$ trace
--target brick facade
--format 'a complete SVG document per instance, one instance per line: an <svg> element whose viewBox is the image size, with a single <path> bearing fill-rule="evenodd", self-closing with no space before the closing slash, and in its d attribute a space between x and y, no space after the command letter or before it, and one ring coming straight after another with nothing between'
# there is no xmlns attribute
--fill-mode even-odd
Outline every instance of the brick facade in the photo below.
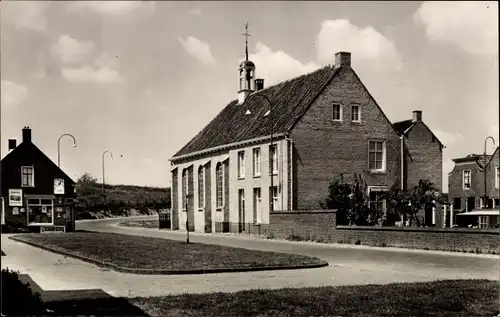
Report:
<svg viewBox="0 0 500 317"><path fill-rule="evenodd" d="M479 208L480 204L480 197L484 195L484 178L482 169L478 165L474 159L473 161L456 163L453 169L448 176L449 180L448 189L449 201L454 204L456 211L462 210L465 211L470 211L475 208ZM471 188L463 188L463 171L470 170L471 172Z"/></svg>
<svg viewBox="0 0 500 317"><path fill-rule="evenodd" d="M500 152L497 147L495 152L492 157L492 158L487 167L487 193L489 197L495 199L499 199L500 197L499 189L500 185L500 179L496 180L497 178L496 173L499 166L499 160ZM495 206L500 206L500 204L495 204Z"/></svg>
<svg viewBox="0 0 500 317"><path fill-rule="evenodd" d="M331 181L339 178L342 173L345 181L351 181L353 173L362 174L368 185L384 185L389 187L398 179L400 172L400 152L399 137L390 123L352 69L343 67L340 72L296 125L291 134L294 146L294 161L293 165L294 181L292 186L296 194L295 198L297 209L317 209L328 194L328 186ZM386 148L386 171L381 173L373 173L368 171L368 140L385 140ZM343 106L342 122L333 121L333 106L337 103ZM351 105L356 105L360 107L361 115L361 123L351 121Z"/></svg>
<svg viewBox="0 0 500 317"><path fill-rule="evenodd" d="M411 189L419 184L420 179L425 179L431 182L442 192L442 148L439 142L428 128L423 122L419 121L412 127L405 138L405 164L405 183L407 189Z"/></svg>

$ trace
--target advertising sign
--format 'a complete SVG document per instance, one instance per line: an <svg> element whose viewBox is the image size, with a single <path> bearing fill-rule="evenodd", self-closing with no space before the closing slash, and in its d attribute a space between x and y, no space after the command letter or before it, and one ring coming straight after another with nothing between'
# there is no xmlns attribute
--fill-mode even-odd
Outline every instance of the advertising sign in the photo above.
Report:
<svg viewBox="0 0 500 317"><path fill-rule="evenodd" d="M58 194L63 195L65 194L64 181L64 179L56 178L54 180L54 194Z"/></svg>
<svg viewBox="0 0 500 317"><path fill-rule="evenodd" d="M22 189L9 189L9 206L18 206L18 207L23 205L22 193Z"/></svg>

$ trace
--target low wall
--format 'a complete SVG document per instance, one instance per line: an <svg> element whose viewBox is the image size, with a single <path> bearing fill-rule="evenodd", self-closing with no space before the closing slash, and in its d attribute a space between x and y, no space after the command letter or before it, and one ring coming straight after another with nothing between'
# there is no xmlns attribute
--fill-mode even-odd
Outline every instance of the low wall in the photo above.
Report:
<svg viewBox="0 0 500 317"><path fill-rule="evenodd" d="M270 217L270 235L279 238L298 240L312 240L336 243L345 243L375 246L387 246L407 248L439 250L500 254L500 244L499 229L440 228L409 228L387 227L360 227L336 226L336 210L312 210L310 211L287 211L271 212Z"/></svg>

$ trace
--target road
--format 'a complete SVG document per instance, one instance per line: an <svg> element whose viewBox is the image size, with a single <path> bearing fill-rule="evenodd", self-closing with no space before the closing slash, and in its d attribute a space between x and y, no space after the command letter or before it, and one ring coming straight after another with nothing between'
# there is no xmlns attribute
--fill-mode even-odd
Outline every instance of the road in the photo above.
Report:
<svg viewBox="0 0 500 317"><path fill-rule="evenodd" d="M468 279L473 278L499 280L499 256L494 256L465 254L459 253L422 251L385 248L372 248L356 246L333 245L273 240L266 240L262 238L191 233L191 242L217 244L259 250L293 253L320 257L330 263L328 267L317 269L260 272L232 273L180 276L149 276L120 273L99 268L94 265L34 248L8 239L2 235L2 250L8 254L2 258L2 268L7 266L28 274L44 289L73 289L100 288L116 296L149 296L184 293L227 292L256 288L265 288L269 289L289 287L324 286L426 281L441 279ZM165 230L117 227L117 223L124 219L107 219L103 220L77 222L77 229L119 233L181 240L185 239L185 233ZM155 217L135 217L130 219L155 219Z"/></svg>

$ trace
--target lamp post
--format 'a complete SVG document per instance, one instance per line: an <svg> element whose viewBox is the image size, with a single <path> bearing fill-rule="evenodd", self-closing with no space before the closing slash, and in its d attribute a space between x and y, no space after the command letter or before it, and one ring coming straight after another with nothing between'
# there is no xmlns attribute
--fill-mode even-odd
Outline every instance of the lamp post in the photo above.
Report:
<svg viewBox="0 0 500 317"><path fill-rule="evenodd" d="M107 150L105 150L102 154L102 186L103 198L103 202L105 202L105 163L104 158L106 153L109 153L112 161L113 161L113 156L111 152Z"/></svg>
<svg viewBox="0 0 500 317"><path fill-rule="evenodd" d="M483 208L484 210L487 206L487 180L486 176L487 170L487 143L488 139L491 139L493 143L493 148L495 148L495 141L493 137L489 136L485 138L484 145L484 164L483 168L484 182L484 191Z"/></svg>
<svg viewBox="0 0 500 317"><path fill-rule="evenodd" d="M267 102L269 107L270 125L270 152L271 162L272 162L270 166L270 181L271 193L270 211L274 211L274 189L273 185L274 173L273 169L274 165L274 158L272 157L273 153L272 154L273 148L273 135L274 131L273 112L273 104L271 100L266 95L260 94L253 94L255 95L250 95L250 97L248 98L259 97L265 99Z"/></svg>
<svg viewBox="0 0 500 317"><path fill-rule="evenodd" d="M58 139L57 146L58 144L58 167L60 167L60 141L62 137L67 136L71 137L73 140L73 147L76 147L76 141L73 135L69 134L62 134Z"/></svg>

